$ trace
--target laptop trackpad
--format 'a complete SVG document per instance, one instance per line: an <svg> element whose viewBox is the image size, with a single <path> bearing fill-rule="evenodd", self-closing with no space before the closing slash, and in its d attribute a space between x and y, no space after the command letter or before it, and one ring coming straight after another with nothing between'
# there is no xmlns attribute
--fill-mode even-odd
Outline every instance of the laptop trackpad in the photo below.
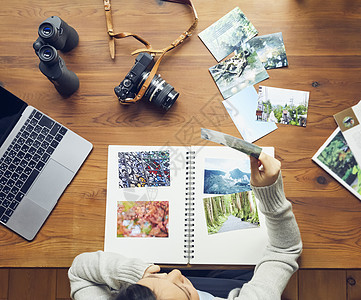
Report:
<svg viewBox="0 0 361 300"><path fill-rule="evenodd" d="M37 179L34 184L30 189L26 197L31 199L31 200L47 210L51 211L55 205L57 201L63 192L74 176L75 174L55 161L50 159L42 172Z"/></svg>

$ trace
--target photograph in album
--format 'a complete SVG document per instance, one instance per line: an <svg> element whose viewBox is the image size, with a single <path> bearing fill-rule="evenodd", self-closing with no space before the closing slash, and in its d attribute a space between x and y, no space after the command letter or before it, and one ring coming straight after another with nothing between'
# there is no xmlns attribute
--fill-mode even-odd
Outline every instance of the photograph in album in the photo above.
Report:
<svg viewBox="0 0 361 300"><path fill-rule="evenodd" d="M169 207L169 201L118 201L117 212L117 237L168 237Z"/></svg>
<svg viewBox="0 0 361 300"><path fill-rule="evenodd" d="M224 195L219 195L203 199L205 213L207 225L208 234L212 234L244 229L255 228L259 226L259 216L254 193L251 191L244 192Z"/></svg>
<svg viewBox="0 0 361 300"><path fill-rule="evenodd" d="M165 151L143 151L139 152L118 152L119 174L119 188L141 187L164 186L170 186L169 157L169 152Z"/></svg>
<svg viewBox="0 0 361 300"><path fill-rule="evenodd" d="M236 160L213 158L205 158L204 185L204 194L230 194L240 192L247 191L251 189L250 184L250 166L248 157L241 157L240 159Z"/></svg>

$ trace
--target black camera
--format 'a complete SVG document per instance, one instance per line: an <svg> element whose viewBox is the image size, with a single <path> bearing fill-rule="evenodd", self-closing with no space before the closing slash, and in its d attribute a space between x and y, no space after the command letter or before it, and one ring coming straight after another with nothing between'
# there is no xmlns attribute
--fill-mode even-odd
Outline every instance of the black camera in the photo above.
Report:
<svg viewBox="0 0 361 300"><path fill-rule="evenodd" d="M75 29L70 26L57 16L52 16L41 23L38 29L38 39L33 43L33 47L40 60L39 67L40 71L53 83L57 91L64 96L69 96L79 88L79 80L76 74L68 69L67 68L63 59L58 54L57 50L61 50L63 52L68 52L77 46L79 41L79 37Z"/></svg>
<svg viewBox="0 0 361 300"><path fill-rule="evenodd" d="M138 93L143 84L147 79L151 70L155 64L154 59L149 53L140 53L137 57L134 65L130 71L119 85L114 88L115 93L121 103L126 103L128 99L133 99ZM143 98L147 100L151 103L160 108L167 111L172 106L179 96L179 93L175 91L173 86L172 86L162 79L160 75L155 75L146 91L145 92Z"/></svg>

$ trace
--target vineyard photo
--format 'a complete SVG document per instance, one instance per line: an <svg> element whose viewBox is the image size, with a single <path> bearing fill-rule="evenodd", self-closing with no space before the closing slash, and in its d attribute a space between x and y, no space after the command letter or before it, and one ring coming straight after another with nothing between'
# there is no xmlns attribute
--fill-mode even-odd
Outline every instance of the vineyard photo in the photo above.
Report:
<svg viewBox="0 0 361 300"><path fill-rule="evenodd" d="M117 237L168 237L169 209L169 201L119 201L117 205Z"/></svg>
<svg viewBox="0 0 361 300"><path fill-rule="evenodd" d="M258 210L256 204L255 197L252 191L223 195L206 198L203 199L204 208L206 219L208 234L212 234L235 230L259 227L259 219Z"/></svg>

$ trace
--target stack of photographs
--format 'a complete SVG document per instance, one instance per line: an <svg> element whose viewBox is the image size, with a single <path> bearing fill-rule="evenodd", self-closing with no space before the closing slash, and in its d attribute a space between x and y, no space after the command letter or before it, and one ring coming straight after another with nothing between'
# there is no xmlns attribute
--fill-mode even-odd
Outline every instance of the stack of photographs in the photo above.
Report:
<svg viewBox="0 0 361 300"><path fill-rule="evenodd" d="M282 32L258 36L258 31L245 15L240 8L237 7L204 30L199 33L199 37L217 61L217 64L208 69L224 99L223 103L244 140L252 142L277 129L276 124L284 124L305 127L307 123L309 92L263 86L259 86L259 95L255 90L253 86L270 77L266 70L278 68L287 67L288 63Z"/></svg>

